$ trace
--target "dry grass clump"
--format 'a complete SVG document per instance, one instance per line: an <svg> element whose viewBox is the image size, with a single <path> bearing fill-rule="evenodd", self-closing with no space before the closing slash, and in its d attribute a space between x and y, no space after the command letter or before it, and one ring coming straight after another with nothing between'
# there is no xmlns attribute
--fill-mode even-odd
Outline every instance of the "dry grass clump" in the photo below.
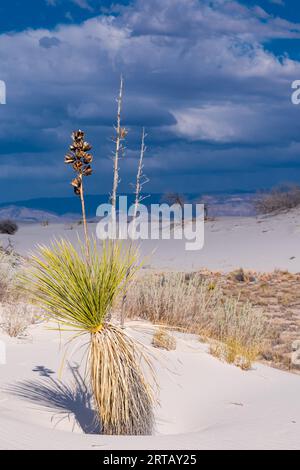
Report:
<svg viewBox="0 0 300 470"><path fill-rule="evenodd" d="M36 308L26 303L20 303L22 302L15 303L12 302L8 303L0 304L0 328L7 334L12 337L17 337L22 336L30 325L35 323L39 317L39 313Z"/></svg>
<svg viewBox="0 0 300 470"><path fill-rule="evenodd" d="M249 368L253 360L255 360L261 350L263 341L266 334L266 325L265 318L261 310L256 309L248 302L241 303L239 298L225 297L219 285L208 279L204 280L202 275L195 273L190 275L179 273L169 273L163 275L151 274L138 279L131 287L127 295L126 311L127 317L139 317L157 324L164 324L187 332L199 334L206 340L212 339L217 341L212 348L213 353L229 362L235 363L243 368Z"/></svg>
<svg viewBox="0 0 300 470"><path fill-rule="evenodd" d="M18 274L21 268L21 260L19 256L11 249L6 249L0 246L0 302L3 301L13 294L15 294L16 285L17 279Z"/></svg>
<svg viewBox="0 0 300 470"><path fill-rule="evenodd" d="M222 292L216 284L212 283L208 280L203 280L203 277L197 273L190 275L183 273L169 273L164 275L154 274L144 276L136 280L131 286L127 293L126 306L126 317L132 318L137 317L145 319L155 324L163 324L181 329L187 332L198 332L205 327L209 321L210 312L217 306L222 296Z"/></svg>
<svg viewBox="0 0 300 470"><path fill-rule="evenodd" d="M257 213L262 214L267 214L276 213L294 208L300 206L300 186L294 185L289 185L285 186L281 186L274 188L268 193L264 193L257 197L255 202L255 206Z"/></svg>
<svg viewBox="0 0 300 470"><path fill-rule="evenodd" d="M262 349L266 333L266 322L262 311L253 308L249 301L241 305L238 299L226 298L213 313L209 331L209 336L216 339L221 343L213 344L211 348L212 353L224 359L229 363L233 363L244 369L250 368L252 363L258 356Z"/></svg>
<svg viewBox="0 0 300 470"><path fill-rule="evenodd" d="M250 344L260 344L266 328L264 316L261 310L254 309L250 302L247 301L240 305L239 299L225 298L213 312L211 324L211 333L220 340L227 338L238 340L245 345Z"/></svg>
<svg viewBox="0 0 300 470"><path fill-rule="evenodd" d="M1 247L0 252L0 329L13 338L24 334L28 326L36 321L37 317L37 313L36 309L27 303L23 293L20 292L18 288L19 281L18 280L23 269L23 265L21 257L15 253L11 246L5 249Z"/></svg>
<svg viewBox="0 0 300 470"><path fill-rule="evenodd" d="M243 370L249 370L251 367L253 362L257 359L259 352L256 348L248 348L243 345L235 340L229 339L224 343L214 340L210 341L210 353L214 356L230 364L234 364L235 366L239 367Z"/></svg>
<svg viewBox="0 0 300 470"><path fill-rule="evenodd" d="M299 371L292 366L291 357L292 353L291 348L292 341L300 339L300 296L299 291L300 273L293 274L287 271L277 270L267 273L244 270L241 278L241 270L229 273L223 273L207 271L202 271L201 274L207 279L212 279L221 287L225 297L238 297L241 304L248 300L255 309L263 310L267 322L266 339L260 358L264 362L274 367L299 373Z"/></svg>
<svg viewBox="0 0 300 470"><path fill-rule="evenodd" d="M152 345L157 348L162 349L164 349L168 351L175 350L176 348L176 339L169 332L162 328L158 328L155 332L152 339Z"/></svg>

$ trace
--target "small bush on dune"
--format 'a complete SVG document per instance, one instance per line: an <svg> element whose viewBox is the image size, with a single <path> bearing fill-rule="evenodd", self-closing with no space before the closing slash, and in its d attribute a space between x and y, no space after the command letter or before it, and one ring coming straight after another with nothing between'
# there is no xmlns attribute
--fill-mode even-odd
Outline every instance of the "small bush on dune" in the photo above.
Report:
<svg viewBox="0 0 300 470"><path fill-rule="evenodd" d="M250 368L252 363L258 356L261 351L266 333L266 322L262 311L254 309L252 305L248 302L240 305L239 299L227 298L213 311L209 331L209 336L218 340L221 343L213 344L211 349L214 354L224 359L230 363L234 363L244 369Z"/></svg>
<svg viewBox="0 0 300 470"><path fill-rule="evenodd" d="M9 263L3 261L0 256L0 302L2 301L9 296L10 293L13 288L13 284L15 277L16 273L15 271Z"/></svg>
<svg viewBox="0 0 300 470"><path fill-rule="evenodd" d="M11 248L7 249L7 248L0 247L0 302L8 300L10 297L14 297L15 302L20 294L17 291L17 278L22 268L22 260L20 256Z"/></svg>
<svg viewBox="0 0 300 470"><path fill-rule="evenodd" d="M123 294L127 284L136 270L136 255L133 250L124 252L118 243L103 245L101 257L95 242L89 245L88 255L83 244L79 253L68 241L62 241L52 244L51 248L41 247L37 256L31 259L32 269L30 276L24 279L29 283L33 300L45 310L49 318L57 322L63 327L87 335L89 345L88 366L93 394L102 432L108 434L144 434L151 433L153 425L153 401L152 392L144 378L141 364L151 366L142 350L123 330L109 321L112 309L118 297Z"/></svg>
<svg viewBox="0 0 300 470"><path fill-rule="evenodd" d="M152 341L152 345L157 348L162 349L169 350L167 351L175 350L176 348L176 340L169 332L162 328L158 328L160 329L156 330L153 336Z"/></svg>
<svg viewBox="0 0 300 470"><path fill-rule="evenodd" d="M138 317L143 318L157 324L163 324L176 327L188 332L198 332L205 327L209 319L209 313L217 304L222 295L222 291L216 286L205 280L198 274L193 274L189 277L184 273L170 273L162 275L155 274L144 276L134 282L131 286L127 294L126 305L126 316L133 318Z"/></svg>
<svg viewBox="0 0 300 470"><path fill-rule="evenodd" d="M3 234L13 235L17 232L18 228L18 225L14 222L10 220L4 220L0 221L0 233Z"/></svg>
<svg viewBox="0 0 300 470"><path fill-rule="evenodd" d="M139 279L131 286L127 295L126 312L127 317L139 317L150 321L156 324L165 324L184 331L199 334L206 340L213 340L211 350L214 354L245 369L251 366L252 361L256 359L261 349L266 332L266 322L262 312L254 309L250 303L241 304L239 299L224 298L221 288L208 280L203 280L200 274L187 275L180 273L171 273L163 275L147 275Z"/></svg>
<svg viewBox="0 0 300 470"><path fill-rule="evenodd" d="M15 337L22 335L30 324L34 323L37 318L38 313L35 308L28 304L22 293L19 289L19 278L24 268L22 259L10 246L6 248L0 248L0 329L10 336Z"/></svg>
<svg viewBox="0 0 300 470"><path fill-rule="evenodd" d="M3 331L7 334L12 337L18 337L24 334L27 329L29 325L33 324L37 320L39 311L32 306L26 303L20 303L5 303L0 305L0 326Z"/></svg>
<svg viewBox="0 0 300 470"><path fill-rule="evenodd" d="M294 185L289 185L285 186L281 186L274 188L268 193L262 194L257 197L255 203L255 207L258 214L269 214L276 213L289 210L296 207L300 206L300 186Z"/></svg>

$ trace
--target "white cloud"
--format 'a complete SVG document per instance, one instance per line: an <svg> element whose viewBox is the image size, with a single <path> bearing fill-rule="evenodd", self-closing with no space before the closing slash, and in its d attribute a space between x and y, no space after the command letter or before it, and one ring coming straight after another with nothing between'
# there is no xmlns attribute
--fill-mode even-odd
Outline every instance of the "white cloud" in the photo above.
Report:
<svg viewBox="0 0 300 470"><path fill-rule="evenodd" d="M96 164L107 179L108 166L104 163L110 155L110 140L115 112L115 97L121 71L125 77L124 120L130 129L129 146L133 151L139 147L140 127L144 124L148 127L152 159L148 163L154 172L161 166L172 166L179 148L176 142L181 141L180 157L177 164L178 172L197 167L196 150L189 152L190 146L211 142L235 146L238 142L249 148L254 145L284 146L300 138L297 114L299 110L290 103L291 82L300 77L300 63L289 58L279 59L263 48L263 41L272 38L300 37L300 26L278 18L264 17L263 12L243 6L237 2L182 0L146 1L138 0L134 6L122 7L118 16L101 16L90 19L79 25L62 25L52 30L40 29L0 35L1 79L7 82L7 104L1 118L0 136L4 155L14 146L14 153L25 151L27 161L36 171L37 165L44 165L51 169L52 161L58 162L63 154L72 127L83 126L99 154ZM130 172L130 162L124 159L122 172ZM214 149L213 158L224 157ZM91 179L91 183L98 192L98 182ZM243 149L241 159L248 155ZM35 156L43 151L42 158Z"/></svg>
<svg viewBox="0 0 300 470"><path fill-rule="evenodd" d="M93 9L89 2L89 0L72 0L72 2L81 8L84 9L91 11L93 11Z"/></svg>
<svg viewBox="0 0 300 470"><path fill-rule="evenodd" d="M270 3L276 4L282 6L286 5L285 4L283 0L269 0Z"/></svg>
<svg viewBox="0 0 300 470"><path fill-rule="evenodd" d="M174 129L178 134L196 141L206 140L220 142L229 142L238 140L244 137L244 130L245 121L253 121L253 111L245 106L228 104L229 105L208 105L201 108L189 108L178 111L174 111L174 115L177 121Z"/></svg>
<svg viewBox="0 0 300 470"><path fill-rule="evenodd" d="M288 89L290 80L297 78L300 74L300 64L289 59L279 60L269 52L265 51L258 40L249 40L257 34L259 39L263 31L268 37L295 33L297 27L286 23L262 23L253 11L234 2L219 2L219 9L210 7L207 1L200 4L197 0L166 0L162 3L154 0L150 4L139 0L134 8L124 8L119 17L104 17L93 18L79 25L60 26L54 31L36 30L0 36L0 57L5 77L12 88L17 88L24 98L28 89L32 89L46 100L54 93L58 93L60 105L66 104L66 109L80 105L84 118L95 116L94 106L87 106L87 103L100 103L108 99L107 90L112 97L120 71L124 72L126 78L127 98L132 103L147 99L158 105L160 109L188 119L187 113L194 109L210 109L210 121L217 119L217 113L211 112L221 106L224 112L224 101L233 104L234 113L231 117L232 127L245 106L254 108L268 97L278 97L284 88ZM224 135L235 137L236 131L228 131ZM184 135L182 124L179 135ZM250 93L253 102L247 102ZM240 107L235 106L236 101L240 103ZM172 128L179 131L179 126Z"/></svg>
<svg viewBox="0 0 300 470"><path fill-rule="evenodd" d="M72 3L78 6L83 9L90 10L88 11L93 11L93 7L91 5L89 0L70 0ZM51 6L55 6L57 5L59 0L46 0L47 5Z"/></svg>

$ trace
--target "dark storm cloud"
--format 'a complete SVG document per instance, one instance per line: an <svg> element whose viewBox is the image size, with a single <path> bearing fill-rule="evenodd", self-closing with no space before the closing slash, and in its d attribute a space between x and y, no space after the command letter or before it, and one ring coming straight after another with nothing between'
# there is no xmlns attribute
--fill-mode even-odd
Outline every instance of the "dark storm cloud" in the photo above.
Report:
<svg viewBox="0 0 300 470"><path fill-rule="evenodd" d="M149 150L146 159L147 172L151 178L151 191L161 191L182 186L181 190L192 191L222 184L221 174L225 175L223 187L249 185L245 176L251 171L251 186L260 185L265 174L266 186L274 180L280 167L299 171L298 156L300 138L299 109L291 104L291 81L300 78L300 63L285 56L279 58L264 48L264 43L274 38L300 38L300 25L271 15L261 8L247 7L236 1L156 0L149 2L138 0L132 5L115 8L117 14L96 16L80 24L62 25L50 30L44 28L0 35L0 78L7 82L7 105L0 107L1 179L10 192L5 199L19 198L24 190L20 182L14 184L22 166L32 184L30 197L38 194L42 186L36 180L43 177L42 191L48 194L67 193L68 173L62 162L73 128L82 127L94 147L96 176L90 179L90 192L105 192L110 190L112 137L119 77L122 71L125 78L124 121L130 129L126 155L122 161L122 188L129 191L128 182L133 181L138 153L141 126L147 126ZM81 2L82 9L95 8L93 1Z"/></svg>

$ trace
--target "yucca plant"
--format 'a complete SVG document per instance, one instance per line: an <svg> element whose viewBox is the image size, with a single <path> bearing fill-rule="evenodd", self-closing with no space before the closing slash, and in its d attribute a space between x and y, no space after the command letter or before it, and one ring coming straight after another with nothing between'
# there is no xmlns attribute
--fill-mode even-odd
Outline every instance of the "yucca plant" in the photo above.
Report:
<svg viewBox="0 0 300 470"><path fill-rule="evenodd" d="M84 243L78 252L69 241L55 241L50 247L40 246L38 255L32 257L30 274L27 278L34 302L39 304L51 319L59 323L60 327L77 332L76 338L81 334L88 335L89 351L87 356L89 374L96 407L103 433L108 434L150 434L153 426L153 396L152 389L145 381L142 367L151 365L141 347L118 326L109 321L117 297L123 293L137 268L137 257L135 252L126 250L118 243L103 244L101 256L95 241L91 243L88 261Z"/></svg>
<svg viewBox="0 0 300 470"><path fill-rule="evenodd" d="M85 244L79 242L79 251L68 240L54 241L50 247L40 246L38 254L31 258L31 269L26 279L34 302L42 307L51 319L57 322L61 328L71 329L76 332L75 339L80 335L88 335L89 349L87 357L87 363L91 385L102 432L108 434L150 434L153 426L153 398L152 389L145 381L142 366L152 366L139 345L119 327L110 321L112 310L118 297L123 294L137 267L137 255L133 250L123 250L121 244L115 241L103 244L100 256L96 241L91 242L87 230L83 184L83 177L91 174L92 170L90 164L93 157L87 152L92 148L84 139L84 133L80 130L72 133L73 143L70 147L70 153L65 156L65 163L71 164L77 175L72 184L76 195L80 194L85 237Z"/></svg>

